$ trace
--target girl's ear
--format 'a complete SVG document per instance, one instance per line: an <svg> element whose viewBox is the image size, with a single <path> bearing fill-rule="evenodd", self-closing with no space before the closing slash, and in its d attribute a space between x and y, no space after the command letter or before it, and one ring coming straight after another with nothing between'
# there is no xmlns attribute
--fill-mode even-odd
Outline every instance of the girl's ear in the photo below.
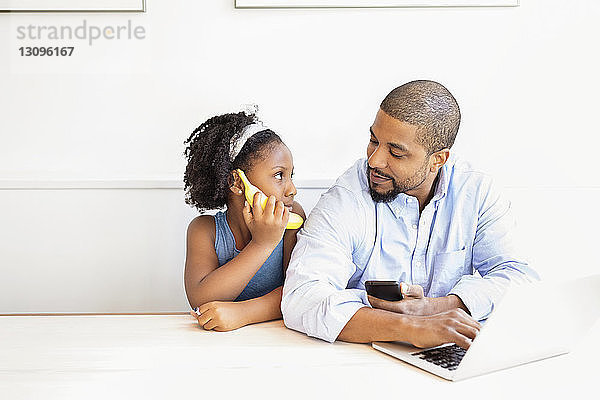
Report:
<svg viewBox="0 0 600 400"><path fill-rule="evenodd" d="M228 182L230 187L230 189L234 194L239 195L243 195L243 183L237 172L238 171L232 171L229 176L228 178Z"/></svg>

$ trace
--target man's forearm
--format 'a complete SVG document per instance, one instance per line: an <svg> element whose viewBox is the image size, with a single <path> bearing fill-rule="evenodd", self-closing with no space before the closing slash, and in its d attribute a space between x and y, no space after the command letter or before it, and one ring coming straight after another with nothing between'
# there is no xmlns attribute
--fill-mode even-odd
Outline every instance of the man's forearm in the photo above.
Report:
<svg viewBox="0 0 600 400"><path fill-rule="evenodd" d="M375 309L367 307L363 307L356 312L341 331L337 339L348 342L359 343L366 343L374 341L402 341L409 342L411 337L412 327L412 321L411 316L399 314L383 310Z"/></svg>
<svg viewBox="0 0 600 400"><path fill-rule="evenodd" d="M444 297L434 298L429 298L430 306L429 312L426 313L426 315L431 315L455 309L461 309L471 315L468 309L462 301L457 295L452 294Z"/></svg>
<svg viewBox="0 0 600 400"><path fill-rule="evenodd" d="M404 315L384 310L364 307L357 311L344 327L338 336L338 340L357 343L366 343L376 341L400 341L410 343L418 347L432 347L447 343L455 343L464 348L468 348L481 327L479 323L467 315L464 311L455 308L449 311L429 316Z"/></svg>
<svg viewBox="0 0 600 400"><path fill-rule="evenodd" d="M461 309L470 315L470 312L461 299L456 295L452 294L448 296L436 298L423 297L417 298L408 298L398 301L386 301L369 296L369 301L372 307L375 308L400 314L413 315L433 315L456 309Z"/></svg>

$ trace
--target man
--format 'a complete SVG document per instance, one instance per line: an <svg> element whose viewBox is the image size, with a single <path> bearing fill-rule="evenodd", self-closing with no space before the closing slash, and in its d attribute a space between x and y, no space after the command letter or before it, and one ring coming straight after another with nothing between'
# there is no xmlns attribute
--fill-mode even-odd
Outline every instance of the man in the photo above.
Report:
<svg viewBox="0 0 600 400"><path fill-rule="evenodd" d="M419 347L428 347L453 342L467 349L481 327L478 321L486 318L511 282L539 279L537 274L514 250L511 236L513 225L509 202L503 200L495 190L489 177L455 158L450 152L460 124L460 112L457 102L448 90L440 84L432 81L413 81L394 89L383 101L371 128L366 160L359 160L320 198L301 231L288 268L283 292L282 311L286 327L332 342L337 339L350 342L399 341L409 342ZM403 301L393 302L367 297L363 283L368 280L393 280L402 282Z"/></svg>

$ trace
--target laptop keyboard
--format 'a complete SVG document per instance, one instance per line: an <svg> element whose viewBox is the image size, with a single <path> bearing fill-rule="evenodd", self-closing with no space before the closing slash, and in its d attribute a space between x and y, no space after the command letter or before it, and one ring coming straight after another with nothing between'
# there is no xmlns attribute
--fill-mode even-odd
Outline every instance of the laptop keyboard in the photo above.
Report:
<svg viewBox="0 0 600 400"><path fill-rule="evenodd" d="M453 345L431 349L415 353L411 354L441 367L452 371L456 369L466 352L466 350L455 344Z"/></svg>

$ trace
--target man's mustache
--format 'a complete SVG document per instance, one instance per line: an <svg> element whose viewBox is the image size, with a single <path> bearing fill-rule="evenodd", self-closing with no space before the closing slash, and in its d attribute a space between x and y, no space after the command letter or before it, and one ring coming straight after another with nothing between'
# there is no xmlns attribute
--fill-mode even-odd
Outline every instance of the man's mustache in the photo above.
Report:
<svg viewBox="0 0 600 400"><path fill-rule="evenodd" d="M373 171L378 175L389 179L393 179L393 177L386 174L382 172L376 168L374 168L368 167L369 174L371 170L372 171Z"/></svg>

